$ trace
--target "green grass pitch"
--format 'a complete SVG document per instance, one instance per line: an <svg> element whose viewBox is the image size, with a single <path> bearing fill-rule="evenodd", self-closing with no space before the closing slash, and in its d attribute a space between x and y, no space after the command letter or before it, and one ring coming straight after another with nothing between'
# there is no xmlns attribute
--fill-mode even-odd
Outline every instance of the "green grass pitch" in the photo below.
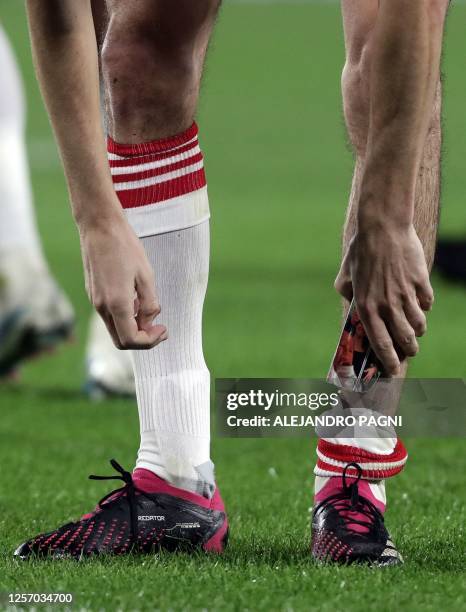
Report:
<svg viewBox="0 0 466 612"><path fill-rule="evenodd" d="M22 3L0 0L0 16L10 34L24 70L29 106L28 138L40 227L53 271L73 299L78 315L77 342L52 356L26 366L20 386L1 390L0 591L73 592L76 609L103 610L413 610L465 610L465 524L464 443L462 439L408 440L410 459L406 471L389 485L388 524L407 561L404 567L386 571L315 566L309 558L309 510L312 500L313 443L306 440L218 440L212 443L218 478L231 516L231 544L224 557L159 556L76 563L17 563L10 557L15 546L27 537L79 516L108 491L107 485L85 480L89 473L107 473L107 459L113 456L130 469L137 449L137 412L133 401L91 404L79 392L83 377L83 350L90 307L84 291L77 237L68 208L66 189L32 71ZM345 146L339 89L343 52L339 10L337 4L258 5L225 3L209 54L199 114L202 141L205 149L213 215L211 276L205 313L205 351L213 377L322 377L326 371L339 329L340 305L331 285L338 265L340 236L353 162ZM441 234L450 236L465 228L464 195L464 167L466 156L465 74L464 69L466 6L459 5L451 9L445 48L445 170ZM425 377L463 377L465 289L451 286L434 276L437 303L429 319L429 330L410 374Z"/></svg>

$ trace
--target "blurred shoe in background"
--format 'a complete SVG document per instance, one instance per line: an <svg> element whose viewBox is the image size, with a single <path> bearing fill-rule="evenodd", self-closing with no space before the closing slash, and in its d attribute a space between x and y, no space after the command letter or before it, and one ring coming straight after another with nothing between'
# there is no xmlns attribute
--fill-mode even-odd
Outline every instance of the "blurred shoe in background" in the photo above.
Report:
<svg viewBox="0 0 466 612"><path fill-rule="evenodd" d="M120 350L115 347L102 319L94 312L91 318L89 332L89 336L86 354L86 360L87 380L85 386L85 391L92 400L99 400L114 397L130 397L135 396L135 384L131 356L131 352Z"/></svg>
<svg viewBox="0 0 466 612"><path fill-rule="evenodd" d="M45 268L38 266L38 262L19 251L2 251L0 255L0 378L10 378L16 375L22 362L45 352L51 352L61 343L68 340L73 336L74 320L74 311L68 299Z"/></svg>

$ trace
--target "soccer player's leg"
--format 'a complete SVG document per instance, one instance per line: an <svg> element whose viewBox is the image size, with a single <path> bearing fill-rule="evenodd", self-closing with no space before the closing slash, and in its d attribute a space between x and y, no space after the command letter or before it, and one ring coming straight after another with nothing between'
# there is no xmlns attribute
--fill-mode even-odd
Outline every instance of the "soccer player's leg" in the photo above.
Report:
<svg viewBox="0 0 466 612"><path fill-rule="evenodd" d="M50 349L71 335L73 327L74 315L69 301L53 280L44 257L35 220L25 143L25 103L20 73L6 35L0 25L0 377L12 375L23 360L39 352Z"/></svg>
<svg viewBox="0 0 466 612"><path fill-rule="evenodd" d="M101 64L106 96L109 160L115 188L130 223L141 240L155 272L157 289L169 338L153 350L133 352L136 387L140 422L141 442L135 469L131 475L112 462L125 484L121 491L101 502L96 510L77 522L31 540L18 549L18 556L45 555L78 557L104 553L122 554L132 550L149 551L162 547L170 550L186 546L221 552L227 540L228 524L223 503L215 483L213 464L210 458L210 377L202 352L202 311L207 282L209 254L209 207L203 161L194 120L204 58L219 4L219 0L180 0L175 9L165 1L143 0L137 3L109 2L110 20L102 50Z"/></svg>
<svg viewBox="0 0 466 612"><path fill-rule="evenodd" d="M386 502L385 481L399 473L407 461L407 452L402 442L394 437L353 439L320 439L318 443L313 521L312 553L316 559L345 562L370 562L381 565L398 564L402 560L384 525L383 516ZM349 0L342 2L347 57L342 79L344 113L348 132L355 156L355 168L343 240L344 254L355 231L356 211L365 159L369 112L368 88L371 57L371 33L377 16L378 0L365 0L356 6ZM423 246L429 270L433 262L438 221L440 192L441 110L441 87L440 82L416 186L414 225ZM401 385L397 384L386 407L393 413L396 409ZM406 360L402 363L401 377L405 376L407 367ZM345 315L349 305L345 302Z"/></svg>

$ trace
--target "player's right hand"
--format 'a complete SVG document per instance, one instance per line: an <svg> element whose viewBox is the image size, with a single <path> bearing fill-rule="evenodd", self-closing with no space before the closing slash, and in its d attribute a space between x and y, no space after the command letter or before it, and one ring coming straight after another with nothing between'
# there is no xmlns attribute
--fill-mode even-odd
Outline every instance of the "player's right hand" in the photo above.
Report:
<svg viewBox="0 0 466 612"><path fill-rule="evenodd" d="M117 348L122 349L149 349L167 339L167 329L162 325L154 324L154 320L161 311L155 288L154 275L142 245L123 216L115 215L115 219L79 229L87 293L91 302L105 323Z"/></svg>

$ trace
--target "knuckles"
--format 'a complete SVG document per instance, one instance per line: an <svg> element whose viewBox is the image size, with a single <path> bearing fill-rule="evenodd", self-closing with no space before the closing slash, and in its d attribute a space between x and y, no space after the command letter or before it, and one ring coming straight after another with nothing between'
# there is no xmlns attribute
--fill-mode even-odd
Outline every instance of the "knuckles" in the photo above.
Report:
<svg viewBox="0 0 466 612"><path fill-rule="evenodd" d="M95 309L100 313L109 313L117 315L122 315L126 314L128 309L126 303L118 297L113 297L93 296L91 302Z"/></svg>
<svg viewBox="0 0 466 612"><path fill-rule="evenodd" d="M418 321L413 322L413 327L415 334L417 337L421 337L425 334L427 330L427 325L424 317L424 320L419 319Z"/></svg>
<svg viewBox="0 0 466 612"><path fill-rule="evenodd" d="M377 314L378 310L377 304L373 301L366 298L357 300L357 309L360 316L364 319L368 319Z"/></svg>
<svg viewBox="0 0 466 612"><path fill-rule="evenodd" d="M385 354L391 351L393 346L393 345L390 339L386 338L377 338L377 336L374 340L374 345L375 350Z"/></svg>
<svg viewBox="0 0 466 612"><path fill-rule="evenodd" d="M412 337L407 337L405 340L404 346L402 347L403 351L406 356L413 357L418 353L419 349L419 348L416 341L414 336Z"/></svg>
<svg viewBox="0 0 466 612"><path fill-rule="evenodd" d="M392 320L397 318L401 308L401 301L398 297L393 295L390 295L385 298L383 302L380 303L379 310L388 318Z"/></svg>

